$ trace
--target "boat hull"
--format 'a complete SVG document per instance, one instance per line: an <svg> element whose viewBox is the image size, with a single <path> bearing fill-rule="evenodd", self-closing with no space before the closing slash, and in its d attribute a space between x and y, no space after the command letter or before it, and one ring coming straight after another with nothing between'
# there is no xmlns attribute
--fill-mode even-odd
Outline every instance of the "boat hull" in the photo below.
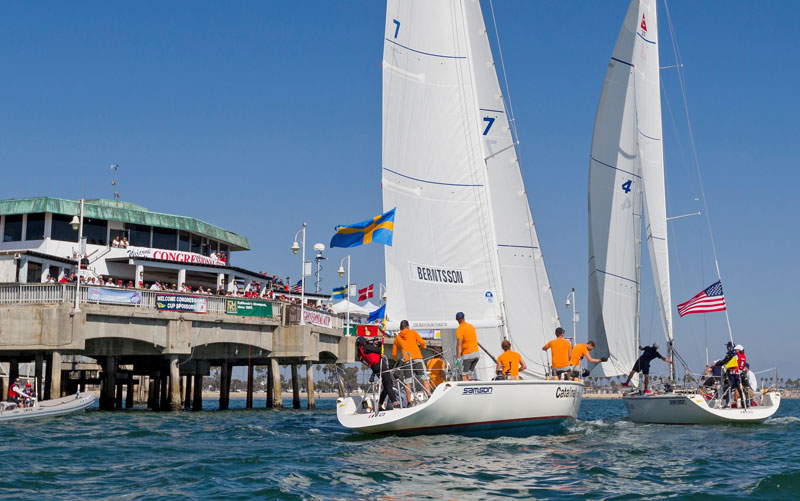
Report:
<svg viewBox="0 0 800 501"><path fill-rule="evenodd" d="M34 407L22 408L0 411L0 422L36 418L50 417L83 411L95 402L95 397L89 394L81 396L77 394L60 398L38 402Z"/></svg>
<svg viewBox="0 0 800 501"><path fill-rule="evenodd" d="M445 382L438 386L427 402L413 407L375 413L362 409L363 396L340 398L337 402L337 417L344 427L363 433L435 434L440 433L516 435L559 428L564 421L576 418L583 394L584 384L573 381L521 380L517 381L489 381Z"/></svg>
<svg viewBox="0 0 800 501"><path fill-rule="evenodd" d="M623 401L627 408L630 421L641 423L672 424L713 424L736 423L760 423L776 413L780 404L780 394L776 392L768 392L760 396L761 405L754 406L746 409L740 408L714 408L699 394L630 395L624 396Z"/></svg>

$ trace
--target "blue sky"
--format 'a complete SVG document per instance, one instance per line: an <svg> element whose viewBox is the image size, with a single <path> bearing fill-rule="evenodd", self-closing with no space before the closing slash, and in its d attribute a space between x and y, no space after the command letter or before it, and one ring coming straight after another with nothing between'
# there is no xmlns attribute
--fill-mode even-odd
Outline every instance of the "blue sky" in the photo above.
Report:
<svg viewBox="0 0 800 501"><path fill-rule="evenodd" d="M91 2L43 4L4 1L0 6L0 62L3 77L0 95L0 199L41 195L80 198L84 176L90 197L112 197L110 163L120 164L118 189L123 199L163 212L194 216L247 236L254 250L232 257L237 265L298 278L300 263L288 249L295 231L307 220L309 244L329 242L334 225L359 221L380 212L381 62L385 5L377 0L341 2ZM784 376L797 377L798 330L792 313L800 304L793 291L800 277L793 259L798 242L796 145L800 143L796 25L800 3L707 2L673 1L669 4L685 68L687 95L735 335L757 368L779 366ZM587 167L595 110L607 66L628 2L547 2L496 0L494 5L521 142L519 156L562 321L571 330L570 314L562 305L571 287L577 288L579 311L585 312L587 275ZM675 70L662 70L663 82L678 125L675 130L664 105L664 135L670 215L694 211L697 188L692 164L686 160L688 139ZM673 303L678 304L713 282L713 264L702 218L674 222ZM723 314L681 319L674 315L679 349L692 363L704 360L705 338L718 356L727 337ZM382 247L368 246L352 250L354 282L364 285L383 280ZM642 341L662 338L649 279L643 280ZM660 7L661 66L674 64L663 3ZM334 272L346 251L330 250L322 284L327 290L340 283ZM586 323L580 322L577 337L586 339Z"/></svg>

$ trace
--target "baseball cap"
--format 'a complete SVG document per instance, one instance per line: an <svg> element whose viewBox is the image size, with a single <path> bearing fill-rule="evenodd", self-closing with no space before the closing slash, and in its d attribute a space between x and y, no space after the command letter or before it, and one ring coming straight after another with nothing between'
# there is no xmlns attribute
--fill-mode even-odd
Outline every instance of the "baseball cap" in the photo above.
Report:
<svg viewBox="0 0 800 501"><path fill-rule="evenodd" d="M457 312L456 315L456 320L464 319L465 317L464 313L462 312Z"/></svg>
<svg viewBox="0 0 800 501"><path fill-rule="evenodd" d="M733 347L733 343L730 341L729 340L726 344L726 347L731 348Z"/></svg>
<svg viewBox="0 0 800 501"><path fill-rule="evenodd" d="M658 342L654 342L652 345L653 349L658 349L660 345L659 344Z"/></svg>
<svg viewBox="0 0 800 501"><path fill-rule="evenodd" d="M742 345L738 344L733 348L737 351L744 351L744 349Z"/></svg>

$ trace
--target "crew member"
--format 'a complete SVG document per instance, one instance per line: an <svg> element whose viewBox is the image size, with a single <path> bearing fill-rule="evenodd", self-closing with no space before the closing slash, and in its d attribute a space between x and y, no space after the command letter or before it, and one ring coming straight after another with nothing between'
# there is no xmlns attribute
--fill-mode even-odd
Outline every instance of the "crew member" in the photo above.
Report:
<svg viewBox="0 0 800 501"><path fill-rule="evenodd" d="M20 379L18 377L10 386L8 392L7 396L8 396L7 400L17 405L17 407L22 408L25 399L25 395L20 383Z"/></svg>
<svg viewBox="0 0 800 501"><path fill-rule="evenodd" d="M480 358L479 348L476 331L473 325L465 321L465 316L463 312L456 313L456 319L459 325L456 333L457 341L457 348L456 352L459 357L460 364L462 368L462 380L467 381L471 380L475 374L475 370Z"/></svg>
<svg viewBox="0 0 800 501"><path fill-rule="evenodd" d="M381 409L384 399L388 396L389 402L384 410L391 410L395 407L400 407L396 394L394 391L392 378L389 369L388 362L385 357L381 356L381 350L380 341L376 338L370 342L365 337L357 337L357 347L358 359L372 369L373 375L377 375L381 381L381 390L378 403L378 409L375 409L376 412Z"/></svg>
<svg viewBox="0 0 800 501"><path fill-rule="evenodd" d="M728 370L728 376L731 388L732 388L735 395L735 402L739 401L740 397L744 396L740 393L743 392L741 375L744 371L746 364L746 357L744 353L744 347L738 344L734 347L735 357L730 360L726 366ZM731 407L735 407L737 405L732 403Z"/></svg>
<svg viewBox="0 0 800 501"><path fill-rule="evenodd" d="M408 402L412 402L412 387L415 378L422 382L424 388L427 395L430 396L431 390L426 369L420 349L425 349L426 345L425 342L418 333L414 330L409 329L409 322L403 319L400 324L400 332L395 339L392 349L392 358L396 360L402 360L404 363L404 383ZM398 359L398 350L401 356Z"/></svg>
<svg viewBox="0 0 800 501"><path fill-rule="evenodd" d="M442 356L442 349L439 347L432 347L433 356L428 361L426 365L427 366L431 387L434 389L445 380L446 372L446 364Z"/></svg>
<svg viewBox="0 0 800 501"><path fill-rule="evenodd" d="M722 375L723 365L722 360L717 360L712 364L707 366L702 376L710 375L703 383L704 389L713 389L718 394L720 384L722 381ZM706 399L713 398L713 394L710 393L706 393Z"/></svg>
<svg viewBox="0 0 800 501"><path fill-rule="evenodd" d="M629 374L626 381L621 385L627 387L631 379L635 373L640 372L644 374L645 381L644 386L644 393L653 393L648 389L649 383L649 378L650 362L657 358L662 360L672 365L672 360L664 357L658 352L659 345L656 341L652 346L639 346L639 350L644 351L636 361L632 370Z"/></svg>
<svg viewBox="0 0 800 501"><path fill-rule="evenodd" d="M744 385L748 393L749 401L749 405L756 405L756 402L754 400L758 387L757 376L750 368L749 362L745 362L746 373L746 377L741 378Z"/></svg>
<svg viewBox="0 0 800 501"><path fill-rule="evenodd" d="M23 391L26 398L26 406L31 407L36 398L36 391L29 381L25 386Z"/></svg>
<svg viewBox="0 0 800 501"><path fill-rule="evenodd" d="M525 362L521 357L521 355L511 350L511 344L509 340L504 339L501 344L501 348L505 351L497 358L497 365L498 379L511 379L515 380L519 379L519 371L528 369Z"/></svg>
<svg viewBox="0 0 800 501"><path fill-rule="evenodd" d="M564 375L569 373L570 357L572 349L571 343L564 337L564 328L558 327L555 331L556 338L548 342L542 349L544 352L550 349L551 353L553 375L559 379L563 379Z"/></svg>
<svg viewBox="0 0 800 501"><path fill-rule="evenodd" d="M594 341L589 341L584 344L576 344L571 353L570 365L572 370L571 374L573 378L580 378L582 375L580 366L581 360L585 357L590 363L597 363L607 361L607 357L596 359L590 356L589 352L595 348L595 344Z"/></svg>

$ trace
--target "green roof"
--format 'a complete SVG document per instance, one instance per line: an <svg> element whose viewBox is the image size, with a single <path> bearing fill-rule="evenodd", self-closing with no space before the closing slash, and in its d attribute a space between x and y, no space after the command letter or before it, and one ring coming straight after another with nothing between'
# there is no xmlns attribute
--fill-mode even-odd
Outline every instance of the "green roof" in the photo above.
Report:
<svg viewBox="0 0 800 501"><path fill-rule="evenodd" d="M104 199L85 200L84 213L85 217L118 221L186 231L204 235L242 250L250 250L247 238L194 218L160 213L150 211L143 207L129 202L120 202ZM47 197L38 197L34 198L0 200L0 215L21 214L44 212L67 215L77 215L79 208L79 201Z"/></svg>

